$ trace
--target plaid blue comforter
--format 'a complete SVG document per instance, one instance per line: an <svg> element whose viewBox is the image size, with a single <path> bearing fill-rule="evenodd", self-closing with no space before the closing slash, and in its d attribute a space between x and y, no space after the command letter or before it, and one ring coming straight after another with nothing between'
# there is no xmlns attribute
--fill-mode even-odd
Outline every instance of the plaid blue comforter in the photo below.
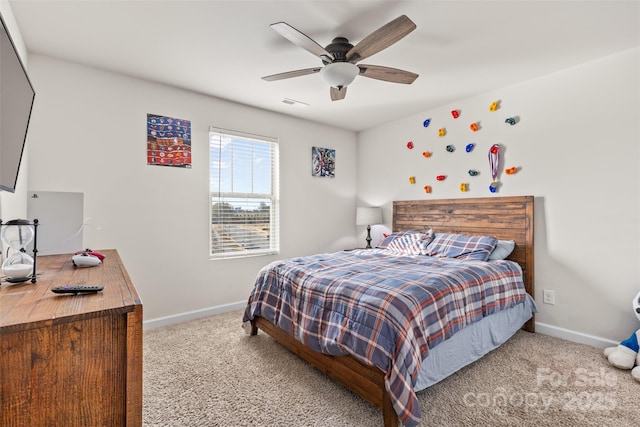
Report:
<svg viewBox="0 0 640 427"><path fill-rule="evenodd" d="M409 427L418 425L422 414L413 388L422 362L430 350L466 326L487 316L520 303L526 298L520 266L512 261L464 261L420 255L408 256L381 249L371 249L308 256L274 262L260 270L243 317L244 323L259 315L276 325L313 350L332 355L350 354L365 364L379 367L385 374L385 385L401 422Z"/></svg>

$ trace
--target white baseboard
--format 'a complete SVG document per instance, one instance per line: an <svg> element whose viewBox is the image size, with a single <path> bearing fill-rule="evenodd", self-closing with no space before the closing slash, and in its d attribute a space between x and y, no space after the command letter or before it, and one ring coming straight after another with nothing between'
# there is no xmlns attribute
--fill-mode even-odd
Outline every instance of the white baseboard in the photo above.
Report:
<svg viewBox="0 0 640 427"><path fill-rule="evenodd" d="M143 321L143 329L151 329L196 319L235 310L243 309L246 305L246 301L241 301L233 303L172 315ZM608 339L587 334L543 323L535 322L536 333L552 336L570 341L588 345L598 348L604 348L618 345L620 343Z"/></svg>
<svg viewBox="0 0 640 427"><path fill-rule="evenodd" d="M147 320L143 322L143 329L151 329L187 321L209 316L243 308L247 305L246 301L242 301L233 303L186 312Z"/></svg>
<svg viewBox="0 0 640 427"><path fill-rule="evenodd" d="M539 333L555 337L582 344L584 344L603 349L609 347L618 345L620 343L612 340L583 333L559 327L538 322L535 322L536 333Z"/></svg>

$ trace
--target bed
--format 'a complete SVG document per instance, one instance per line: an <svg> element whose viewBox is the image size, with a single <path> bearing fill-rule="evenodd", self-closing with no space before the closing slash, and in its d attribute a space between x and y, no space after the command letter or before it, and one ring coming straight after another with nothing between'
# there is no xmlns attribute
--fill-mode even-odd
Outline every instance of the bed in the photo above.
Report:
<svg viewBox="0 0 640 427"><path fill-rule="evenodd" d="M261 330L308 362L382 410L384 427L413 426L420 424L421 413L415 393L441 380L500 345L521 328L534 333L534 287L533 196L500 197L407 201L393 201L392 231L399 236L428 236L409 242L420 254L392 253L391 248L348 251L334 254L322 254L274 262L260 271L242 319L254 335ZM502 242L515 241L515 247L505 260L486 262L425 255L440 240L451 236L484 236L491 236ZM447 279L429 278L430 288L420 282L430 269L447 270ZM453 290L460 302L442 289ZM362 338L370 332L376 336Z"/></svg>

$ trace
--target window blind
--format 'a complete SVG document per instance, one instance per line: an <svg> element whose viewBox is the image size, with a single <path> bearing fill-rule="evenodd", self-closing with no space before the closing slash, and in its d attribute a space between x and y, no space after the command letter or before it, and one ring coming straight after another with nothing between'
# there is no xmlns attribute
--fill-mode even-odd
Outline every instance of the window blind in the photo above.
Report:
<svg viewBox="0 0 640 427"><path fill-rule="evenodd" d="M234 257L277 253L279 249L279 191L278 143L276 139L214 128L210 128L209 136L210 148L210 187L211 209L210 256L216 258Z"/></svg>

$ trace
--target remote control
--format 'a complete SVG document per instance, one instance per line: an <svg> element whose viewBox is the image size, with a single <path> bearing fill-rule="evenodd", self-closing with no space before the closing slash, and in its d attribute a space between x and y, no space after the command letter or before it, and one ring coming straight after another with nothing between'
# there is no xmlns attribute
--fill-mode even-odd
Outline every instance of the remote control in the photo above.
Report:
<svg viewBox="0 0 640 427"><path fill-rule="evenodd" d="M62 294L66 293L79 294L96 293L103 290L105 288L102 286L95 286L73 285L68 285L66 286L62 286L51 288L51 292Z"/></svg>

